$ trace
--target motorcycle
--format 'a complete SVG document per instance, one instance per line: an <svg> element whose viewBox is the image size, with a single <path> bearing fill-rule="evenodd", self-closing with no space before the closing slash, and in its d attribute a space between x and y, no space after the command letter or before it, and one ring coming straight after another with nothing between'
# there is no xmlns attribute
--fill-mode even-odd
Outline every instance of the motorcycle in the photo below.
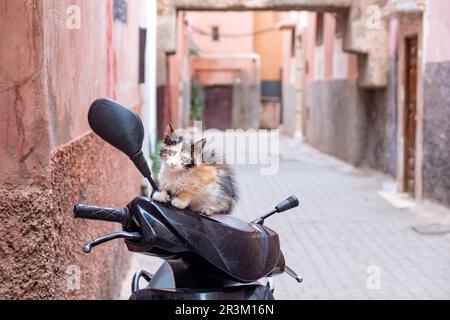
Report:
<svg viewBox="0 0 450 320"><path fill-rule="evenodd" d="M277 205L273 210L249 223L230 215L213 215L207 216L192 212L188 209L180 210L168 204L159 203L146 197L137 197L124 208L110 208L79 204L74 206L74 217L120 223L123 231L110 233L87 243L83 247L84 253L90 253L95 246L114 239L123 239L129 251L162 258L164 262L154 275L142 270L135 273L132 282L130 300L260 300L274 300L271 278L284 272L301 283L303 279L286 265L284 256L280 248L280 241L276 232L264 224L265 220L274 214L283 212L298 206L300 202L292 195ZM142 152L144 129L141 121L137 114L114 101L102 98L93 102L88 113L88 122L93 131L104 140L127 155L150 184L153 190L157 190L157 186L152 177L151 172ZM149 283L145 288L140 287L141 278Z"/></svg>

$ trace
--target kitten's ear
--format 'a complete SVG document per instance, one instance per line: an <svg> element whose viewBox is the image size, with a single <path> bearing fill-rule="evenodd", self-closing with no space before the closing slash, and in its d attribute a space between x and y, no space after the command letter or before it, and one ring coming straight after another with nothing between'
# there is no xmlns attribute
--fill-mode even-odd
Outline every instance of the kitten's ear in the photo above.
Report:
<svg viewBox="0 0 450 320"><path fill-rule="evenodd" d="M173 134L174 130L170 122L169 122L166 129L166 136L170 136L169 137Z"/></svg>
<svg viewBox="0 0 450 320"><path fill-rule="evenodd" d="M206 138L204 138L198 141L193 144L192 145L192 146L195 150L195 148L200 148L198 149L202 150L206 144Z"/></svg>
<svg viewBox="0 0 450 320"><path fill-rule="evenodd" d="M193 154L201 154L206 143L206 139L204 138L196 142L191 145L191 150Z"/></svg>
<svg viewBox="0 0 450 320"><path fill-rule="evenodd" d="M174 132L174 130L170 122L169 122L167 127L164 139L165 143L169 145L178 140L178 138Z"/></svg>

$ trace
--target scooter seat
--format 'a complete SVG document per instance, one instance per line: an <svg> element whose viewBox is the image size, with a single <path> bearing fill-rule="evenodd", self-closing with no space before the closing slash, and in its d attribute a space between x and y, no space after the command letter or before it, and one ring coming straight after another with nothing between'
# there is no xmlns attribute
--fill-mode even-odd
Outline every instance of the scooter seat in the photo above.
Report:
<svg viewBox="0 0 450 320"><path fill-rule="evenodd" d="M145 230L150 229L148 238L158 249L178 254L188 253L196 255L239 282L246 283L253 282L271 273L278 263L281 253L278 235L271 229L263 225L251 224L229 215L218 215L206 216L187 210L181 210L169 205L160 203L143 198L137 198L131 204L132 212L141 212L141 217L136 217L140 222L141 226L148 226ZM151 250L147 253L152 254Z"/></svg>

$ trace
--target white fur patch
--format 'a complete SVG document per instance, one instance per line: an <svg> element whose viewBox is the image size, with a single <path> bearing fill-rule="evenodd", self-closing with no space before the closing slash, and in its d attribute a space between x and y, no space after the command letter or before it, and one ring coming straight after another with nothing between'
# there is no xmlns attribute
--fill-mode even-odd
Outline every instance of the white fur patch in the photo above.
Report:
<svg viewBox="0 0 450 320"><path fill-rule="evenodd" d="M176 197L172 199L171 204L175 207L180 209L184 209L189 205L189 201L185 200L182 200Z"/></svg>
<svg viewBox="0 0 450 320"><path fill-rule="evenodd" d="M153 200L154 200L158 202L165 203L169 202L170 198L170 197L167 193L167 192L163 190L162 192L158 191L154 192L153 197L152 196Z"/></svg>

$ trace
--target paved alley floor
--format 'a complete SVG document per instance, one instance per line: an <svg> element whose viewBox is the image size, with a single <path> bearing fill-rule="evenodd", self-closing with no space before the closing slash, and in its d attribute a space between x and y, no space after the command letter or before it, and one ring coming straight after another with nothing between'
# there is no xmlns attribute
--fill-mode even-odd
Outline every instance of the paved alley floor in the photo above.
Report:
<svg viewBox="0 0 450 320"><path fill-rule="evenodd" d="M299 198L300 206L293 210L276 215L267 220L266 225L277 231L280 236L282 248L287 264L305 279L301 284L284 274L275 278L275 298L280 299L450 299L450 235L422 235L413 230L413 226L423 226L436 222L436 216L427 216L415 209L397 209L378 194L386 177L370 171L356 169L321 153L306 145L283 140L279 174L264 177L257 166L243 165L234 166L239 187L240 199L234 214L249 221L270 210L280 201L292 194ZM155 271L161 260L136 255L131 266L133 271L141 266ZM131 273L125 283L122 298L129 296Z"/></svg>

